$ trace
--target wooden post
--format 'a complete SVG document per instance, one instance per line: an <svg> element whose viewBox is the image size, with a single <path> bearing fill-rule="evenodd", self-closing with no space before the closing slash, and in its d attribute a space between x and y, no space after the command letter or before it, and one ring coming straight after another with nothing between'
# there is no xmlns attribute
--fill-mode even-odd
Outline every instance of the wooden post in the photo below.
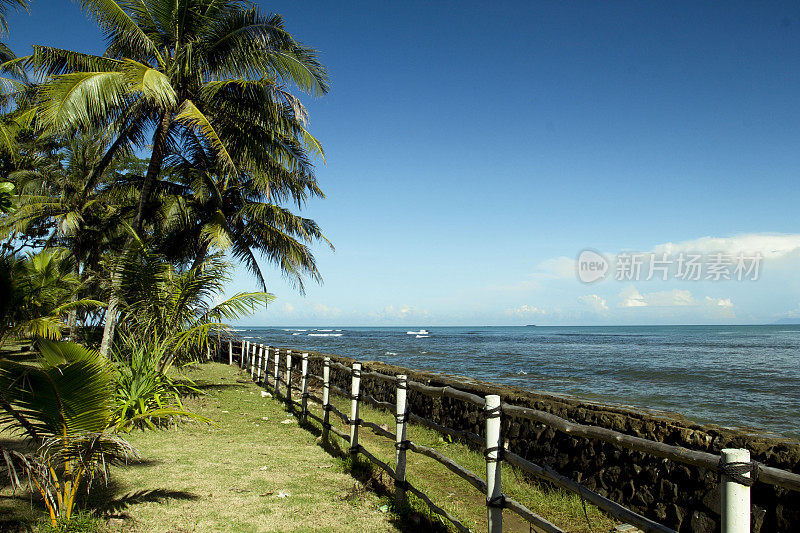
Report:
<svg viewBox="0 0 800 533"><path fill-rule="evenodd" d="M487 491L486 500L488 520L488 533L502 533L502 509L503 499L501 487L501 466L500 462L502 458L500 396L496 395L487 395L485 408L486 428L486 473Z"/></svg>
<svg viewBox="0 0 800 533"><path fill-rule="evenodd" d="M406 495L405 487L406 483L406 451L408 443L406 436L406 429L408 417L407 398L407 391L408 387L406 375L396 375L396 409L395 413L396 423L396 460L395 499L397 503L401 504L405 501Z"/></svg>
<svg viewBox="0 0 800 533"><path fill-rule="evenodd" d="M267 344L264 348L263 375L263 384L264 388L268 388L269 382L268 378L269 370L269 360L271 347Z"/></svg>
<svg viewBox="0 0 800 533"><path fill-rule="evenodd" d="M244 361L246 350L246 341L242 340L241 348L240 361L240 368L242 368L243 369L245 364Z"/></svg>
<svg viewBox="0 0 800 533"><path fill-rule="evenodd" d="M351 403L350 418L350 455L354 461L358 453L358 441L359 413L360 387L360 381L362 364L355 361L352 365Z"/></svg>
<svg viewBox="0 0 800 533"><path fill-rule="evenodd" d="M233 363L233 346L232 339L230 339L228 344L229 352L229 365L232 365Z"/></svg>
<svg viewBox="0 0 800 533"><path fill-rule="evenodd" d="M280 348L275 347L275 357L273 379L274 387L273 391L277 396L279 393L279 375L280 353Z"/></svg>
<svg viewBox="0 0 800 533"><path fill-rule="evenodd" d="M330 357L325 356L323 366L323 390L322 394L323 406L323 421L322 436L323 442L327 442L329 434L330 420L329 413L330 415L330 365L331 361Z"/></svg>
<svg viewBox="0 0 800 533"><path fill-rule="evenodd" d="M301 420L304 424L307 420L308 406L308 371L309 353L302 353L301 380Z"/></svg>
<svg viewBox="0 0 800 533"><path fill-rule="evenodd" d="M723 472L720 485L721 497L721 533L750 533L750 487L738 482L732 477ZM743 467L750 464L750 452L746 449L721 449L721 458L722 468ZM740 474L746 478L751 478L750 471Z"/></svg>
<svg viewBox="0 0 800 533"><path fill-rule="evenodd" d="M254 377L255 370L256 364L256 358L258 346L256 343L252 343L251 347L250 360L250 367L251 381Z"/></svg>
<svg viewBox="0 0 800 533"><path fill-rule="evenodd" d="M261 383L263 381L262 377L265 373L265 360L267 356L268 351L268 347L262 344L260 351L259 365L258 376L258 383Z"/></svg>
<svg viewBox="0 0 800 533"><path fill-rule="evenodd" d="M253 349L253 362L251 366L251 379L257 380L257 375L259 364L259 350L260 344L254 342Z"/></svg>
<svg viewBox="0 0 800 533"><path fill-rule="evenodd" d="M291 409L292 403L291 381L292 361L292 351L287 349L286 362L286 369L285 373L286 387L286 399L287 407Z"/></svg>

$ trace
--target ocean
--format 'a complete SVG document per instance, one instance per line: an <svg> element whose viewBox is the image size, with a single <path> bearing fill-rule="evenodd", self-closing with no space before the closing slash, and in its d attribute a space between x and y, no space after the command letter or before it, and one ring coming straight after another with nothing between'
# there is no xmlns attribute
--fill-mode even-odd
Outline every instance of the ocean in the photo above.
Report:
<svg viewBox="0 0 800 533"><path fill-rule="evenodd" d="M441 372L553 394L571 396L600 403L681 414L691 421L715 424L800 439L800 325L765 325L761 326L646 326L624 327L348 327L237 328L237 334L254 342L296 349L308 349L352 357L362 361L377 360L417 370ZM428 335L408 334L426 328Z"/></svg>

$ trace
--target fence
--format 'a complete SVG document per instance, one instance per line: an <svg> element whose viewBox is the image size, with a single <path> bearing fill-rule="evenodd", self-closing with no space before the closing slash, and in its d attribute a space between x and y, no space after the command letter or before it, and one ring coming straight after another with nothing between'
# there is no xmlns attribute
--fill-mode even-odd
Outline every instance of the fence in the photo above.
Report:
<svg viewBox="0 0 800 533"><path fill-rule="evenodd" d="M406 453L410 451L434 459L486 495L488 531L494 533L502 531L502 509L509 509L541 531L558 533L561 529L502 492L501 462L505 461L520 470L580 496L615 518L646 531L670 532L674 530L631 510L616 502L545 466L538 465L504 447L501 437L501 418L503 414L536 422L570 435L608 442L623 448L718 472L720 477L721 528L724 533L750 532L750 487L758 482L800 492L800 475L752 461L747 449L723 449L721 455L692 450L618 432L605 428L576 423L540 410L508 404L497 395L480 396L448 386L436 387L409 380L406 375L392 375L365 371L358 361L349 366L324 357L242 341L238 359L234 357L234 340L228 339L227 362L233 365L235 358L257 383L270 387L290 405L299 404L301 421L313 418L322 425L323 440L333 433L350 444L349 451L354 457L360 455L388 473L395 482L395 497L402 502L407 492L414 494L427 504L432 511L448 520L460 531L470 531L459 520L437 505L425 494L406 480ZM482 410L484 422L484 438L473 432L449 428L410 412L407 393L409 389L430 397L448 398L471 404ZM483 449L486 465L486 480L433 449L407 440L407 422L415 422ZM358 443L359 431L361 427L371 429L378 435L395 441L395 468L380 460ZM395 434L358 416L363 402L395 414ZM395 390L395 404L378 400L361 392L362 377L391 383ZM350 399L350 415L343 413L330 402L331 391ZM348 373L350 380L350 391L332 384L332 370ZM329 423L331 412L349 427L349 434L341 431ZM293 385L293 354L300 358L299 387ZM322 385L322 399L309 392L309 380L315 380ZM322 359L322 375L309 372L309 362ZM322 418L308 411L309 399L323 407ZM299 400L292 399L292 390L300 392ZM223 345L218 345L218 353L222 353Z"/></svg>

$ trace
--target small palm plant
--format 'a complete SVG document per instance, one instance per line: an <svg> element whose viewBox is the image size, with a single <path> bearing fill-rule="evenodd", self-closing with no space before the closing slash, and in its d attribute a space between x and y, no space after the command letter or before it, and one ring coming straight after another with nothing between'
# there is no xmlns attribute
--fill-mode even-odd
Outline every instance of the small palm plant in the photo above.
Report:
<svg viewBox="0 0 800 533"><path fill-rule="evenodd" d="M223 300L225 286L230 279L231 264L225 261L222 254L213 254L187 269L177 268L160 255L149 251L143 242L136 240L137 248L122 259L120 292L123 300L121 326L122 331L139 339L151 339L163 346L160 370L165 374L174 362L182 363L200 360L208 350L210 339L214 334L225 332L229 327L225 322L238 319L273 301L274 295L264 292L241 292Z"/></svg>
<svg viewBox="0 0 800 533"><path fill-rule="evenodd" d="M138 454L125 440L114 435L110 429L113 414L114 372L110 362L95 352L75 343L40 340L37 344L40 358L33 364L4 360L0 362L0 428L20 433L29 440L34 451L27 454L3 449L3 454L13 487L35 489L42 496L53 526L70 521L79 488L87 485L99 474L107 475L108 466Z"/></svg>
<svg viewBox="0 0 800 533"><path fill-rule="evenodd" d="M156 429L167 426L171 422L186 418L190 418L205 423L214 424L211 420L186 410L181 400L183 396L202 393L189 379L177 379L163 365L167 344L155 338L144 342L125 333L114 348L114 360L117 373L114 397L115 403L114 424L119 431L129 431L135 428L146 429Z"/></svg>

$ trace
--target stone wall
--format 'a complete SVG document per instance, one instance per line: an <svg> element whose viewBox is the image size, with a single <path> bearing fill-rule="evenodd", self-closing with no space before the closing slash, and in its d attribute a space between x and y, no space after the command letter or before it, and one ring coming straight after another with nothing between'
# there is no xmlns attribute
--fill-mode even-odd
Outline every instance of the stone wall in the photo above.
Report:
<svg viewBox="0 0 800 533"><path fill-rule="evenodd" d="M534 422L503 415L503 438L508 449L540 465L546 465L599 493L679 531L711 532L719 530L719 506L718 475L714 472L635 452L596 440L573 437ZM669 444L717 454L725 447L748 448L753 459L768 465L800 473L800 442L768 438L709 425L692 424L679 416L658 415L531 392L521 389L429 372L419 372L379 362L363 362L363 369L392 375L407 374L410 379L434 386L447 385L479 395L499 394L505 402L545 411L574 422L608 428L620 432ZM800 494L758 482L752 489L752 529L753 533L800 531ZM475 406L447 398L431 398L409 390L409 408L415 413L442 425L483 435L483 419ZM362 391L381 401L395 402L395 388L387 381L363 378ZM334 384L346 390L350 389L350 374L332 367L331 377ZM322 376L322 361L311 359L310 372ZM332 359L350 366L353 359L332 355ZM300 358L293 365L299 370Z"/></svg>

